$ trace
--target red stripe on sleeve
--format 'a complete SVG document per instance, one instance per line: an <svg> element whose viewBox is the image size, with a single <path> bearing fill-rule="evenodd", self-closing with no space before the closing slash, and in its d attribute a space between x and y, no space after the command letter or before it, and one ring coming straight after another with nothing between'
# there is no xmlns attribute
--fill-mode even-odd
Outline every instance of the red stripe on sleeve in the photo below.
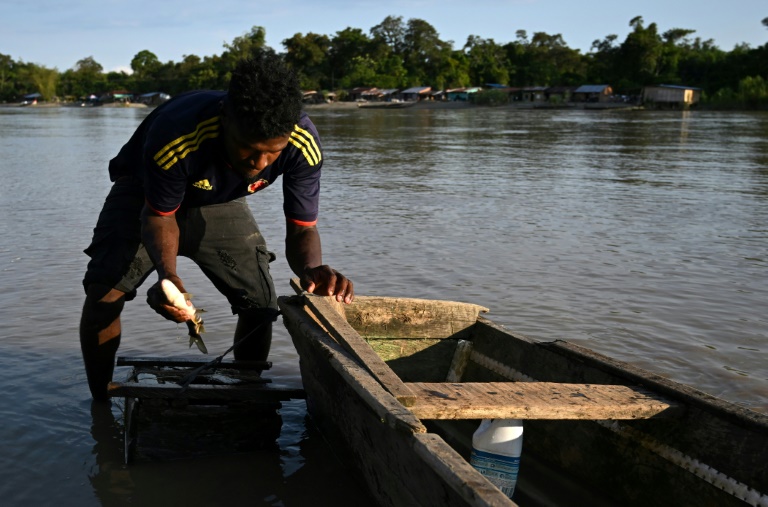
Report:
<svg viewBox="0 0 768 507"><path fill-rule="evenodd" d="M157 210L149 204L149 202L145 200L145 203L148 208L158 215L163 216L167 216L172 215L179 209L180 205L180 203L177 207L171 211L165 212Z"/></svg>
<svg viewBox="0 0 768 507"><path fill-rule="evenodd" d="M302 221L294 219L287 219L291 222L297 225L307 227L313 226L317 224L317 219L313 221L307 222L309 221Z"/></svg>

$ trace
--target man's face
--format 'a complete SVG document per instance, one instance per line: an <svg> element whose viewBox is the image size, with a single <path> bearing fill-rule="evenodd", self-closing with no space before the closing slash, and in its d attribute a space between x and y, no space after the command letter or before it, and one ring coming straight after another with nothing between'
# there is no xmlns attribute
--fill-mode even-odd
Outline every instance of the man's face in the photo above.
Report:
<svg viewBox="0 0 768 507"><path fill-rule="evenodd" d="M265 168L273 163L278 157L282 151L288 145L290 134L266 140L249 140L242 135L235 123L231 121L224 114L222 121L226 157L233 169L246 179L254 178Z"/></svg>

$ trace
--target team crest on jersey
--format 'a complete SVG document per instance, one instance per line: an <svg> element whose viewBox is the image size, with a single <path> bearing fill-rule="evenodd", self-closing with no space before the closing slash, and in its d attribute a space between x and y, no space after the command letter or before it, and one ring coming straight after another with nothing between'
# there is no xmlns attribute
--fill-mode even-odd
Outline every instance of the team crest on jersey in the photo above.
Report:
<svg viewBox="0 0 768 507"><path fill-rule="evenodd" d="M248 185L248 192L250 193L254 193L264 188L269 184L267 180L263 179L261 179L257 181Z"/></svg>
<svg viewBox="0 0 768 507"><path fill-rule="evenodd" d="M194 183L193 184L194 187L205 190L213 190L212 186L207 179L203 179Z"/></svg>

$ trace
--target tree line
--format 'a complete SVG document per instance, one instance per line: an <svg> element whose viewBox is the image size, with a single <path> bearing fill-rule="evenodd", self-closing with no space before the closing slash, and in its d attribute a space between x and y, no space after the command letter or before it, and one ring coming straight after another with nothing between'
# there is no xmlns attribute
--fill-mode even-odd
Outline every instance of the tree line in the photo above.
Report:
<svg viewBox="0 0 768 507"><path fill-rule="evenodd" d="M492 39L471 35L460 49L456 49L453 42L441 40L436 29L425 20L389 16L366 33L362 29L349 27L334 34L298 33L282 42L284 60L298 71L304 90L334 91L342 98L347 90L360 86L401 89L413 86L429 86L439 90L495 83L514 87L537 86L576 86L584 84L610 84L616 94L637 95L645 85L677 84L702 88L705 102L726 107L768 108L768 44L755 48L742 43L729 52L718 48L713 41L694 37L695 29L674 28L660 33L657 23L646 24L641 16L629 21L631 30L622 42L615 33L596 40L587 54L568 46L561 35L517 30L513 42L498 43ZM249 32L224 45L221 55L207 56L185 55L180 62L161 62L150 50L141 50L130 62L131 72L107 72L91 56L79 60L74 67L63 72L37 64L19 61L0 53L0 101L12 102L27 94L38 92L46 100L76 98L118 90L129 90L134 93L164 92L173 95L191 89L225 89L237 60L259 51L275 51L265 43L265 29L255 25ZM761 21L768 28L768 17Z"/></svg>

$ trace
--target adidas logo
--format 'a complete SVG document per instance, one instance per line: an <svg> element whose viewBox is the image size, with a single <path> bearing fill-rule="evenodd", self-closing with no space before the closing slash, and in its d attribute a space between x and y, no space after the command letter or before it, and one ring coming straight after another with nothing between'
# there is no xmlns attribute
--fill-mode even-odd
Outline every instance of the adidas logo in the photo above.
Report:
<svg viewBox="0 0 768 507"><path fill-rule="evenodd" d="M193 183L193 186L204 190L213 190L213 187L212 187L207 179L204 179L197 182Z"/></svg>

